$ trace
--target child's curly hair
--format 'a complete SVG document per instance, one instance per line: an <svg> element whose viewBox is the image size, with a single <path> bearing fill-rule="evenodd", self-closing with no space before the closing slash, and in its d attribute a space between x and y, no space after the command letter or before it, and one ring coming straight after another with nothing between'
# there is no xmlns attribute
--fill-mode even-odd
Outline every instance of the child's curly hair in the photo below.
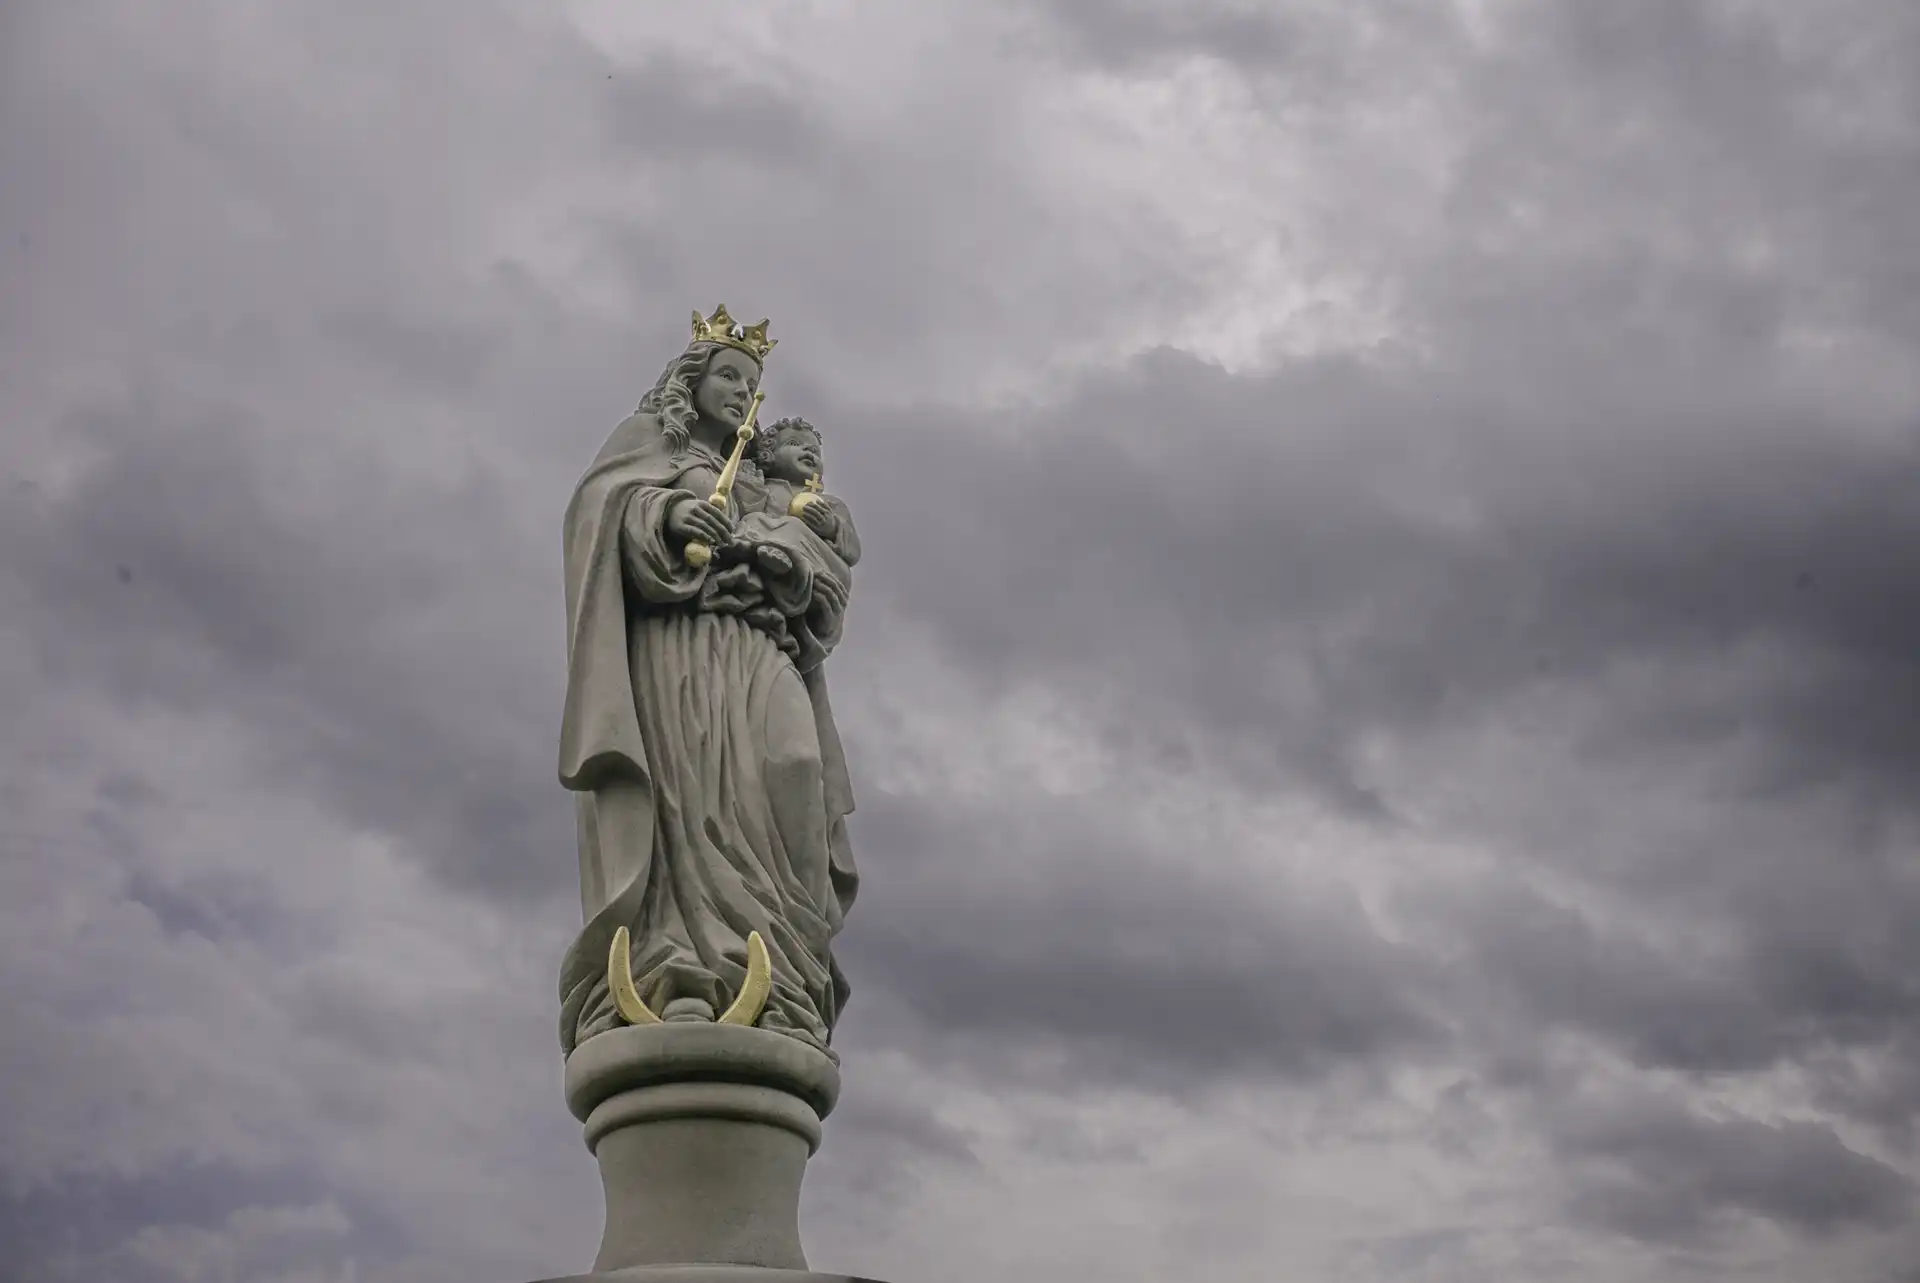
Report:
<svg viewBox="0 0 1920 1283"><path fill-rule="evenodd" d="M753 456L756 463L763 467L772 463L774 451L777 447L780 434L784 431L807 431L813 433L817 440L821 435L819 429L809 421L799 417L785 417L770 425L759 427L753 449Z"/></svg>

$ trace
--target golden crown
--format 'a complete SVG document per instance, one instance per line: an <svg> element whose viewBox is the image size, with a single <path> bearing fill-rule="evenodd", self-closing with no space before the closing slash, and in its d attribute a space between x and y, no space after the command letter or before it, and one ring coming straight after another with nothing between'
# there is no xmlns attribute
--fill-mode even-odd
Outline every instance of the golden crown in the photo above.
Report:
<svg viewBox="0 0 1920 1283"><path fill-rule="evenodd" d="M766 337L769 321L764 319L752 326L744 326L730 317L725 304L720 304L711 316L703 319L697 308L692 315L692 338L696 341L716 342L733 347L754 357L756 361L764 362L766 355L777 342Z"/></svg>

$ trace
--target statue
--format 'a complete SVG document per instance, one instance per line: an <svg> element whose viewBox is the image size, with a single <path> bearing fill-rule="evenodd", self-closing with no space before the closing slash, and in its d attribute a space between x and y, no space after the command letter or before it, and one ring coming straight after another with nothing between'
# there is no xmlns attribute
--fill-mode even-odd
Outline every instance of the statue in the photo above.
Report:
<svg viewBox="0 0 1920 1283"><path fill-rule="evenodd" d="M559 777L576 798L584 926L562 963L560 1042L567 1059L568 1097L601 1164L609 1215L597 1270L687 1264L805 1269L796 1233L799 1174L839 1091L832 1030L849 992L831 949L859 885L844 823L854 804L822 668L841 636L860 548L846 504L820 490L820 434L801 419L755 429L769 323L741 327L721 305L709 318L694 312L692 340L609 439L576 489L564 520L568 663Z"/></svg>
<svg viewBox="0 0 1920 1283"><path fill-rule="evenodd" d="M756 434L755 458L766 481L773 506L801 519L819 536L828 541L848 567L856 565L860 556L860 544L846 503L838 497L825 492L822 483L824 458L819 429L802 418L787 418Z"/></svg>

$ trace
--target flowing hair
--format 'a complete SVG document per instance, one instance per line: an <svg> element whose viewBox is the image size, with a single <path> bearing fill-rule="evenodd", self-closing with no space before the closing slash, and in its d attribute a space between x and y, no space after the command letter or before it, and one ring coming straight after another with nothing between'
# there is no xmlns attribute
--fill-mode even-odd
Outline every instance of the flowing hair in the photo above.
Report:
<svg viewBox="0 0 1920 1283"><path fill-rule="evenodd" d="M726 345L711 341L696 340L666 366L655 385L643 396L637 412L656 416L670 448L676 453L686 450L691 440L691 429L698 416L693 400L694 392L713 354Z"/></svg>

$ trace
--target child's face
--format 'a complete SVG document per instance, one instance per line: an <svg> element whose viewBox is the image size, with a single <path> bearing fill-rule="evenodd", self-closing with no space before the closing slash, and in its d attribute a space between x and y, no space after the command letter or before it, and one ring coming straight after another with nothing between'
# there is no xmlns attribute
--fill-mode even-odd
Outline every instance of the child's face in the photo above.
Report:
<svg viewBox="0 0 1920 1283"><path fill-rule="evenodd" d="M803 482L818 474L822 466L822 456L819 438L814 432L802 429L783 429L776 439L771 464L764 469L767 474L780 479L795 482Z"/></svg>

